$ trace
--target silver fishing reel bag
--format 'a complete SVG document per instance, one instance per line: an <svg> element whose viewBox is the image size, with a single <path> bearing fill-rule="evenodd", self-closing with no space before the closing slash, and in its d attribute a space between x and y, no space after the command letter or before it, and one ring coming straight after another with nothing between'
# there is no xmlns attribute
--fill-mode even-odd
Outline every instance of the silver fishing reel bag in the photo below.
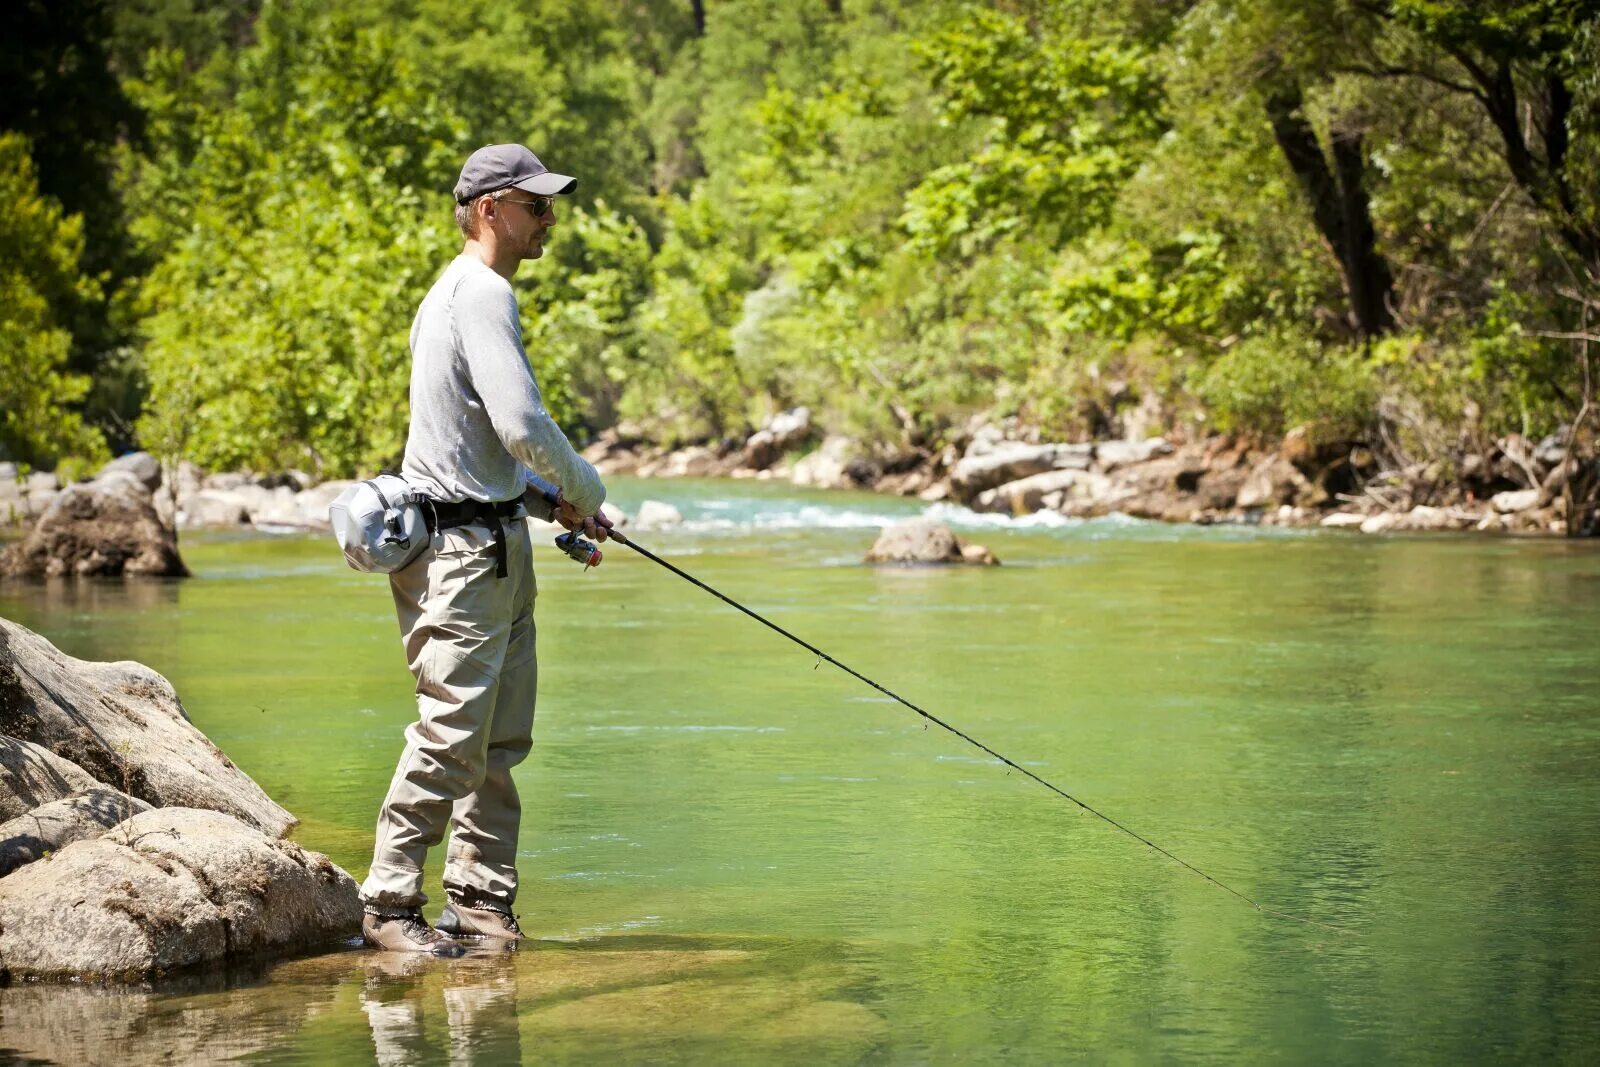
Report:
<svg viewBox="0 0 1600 1067"><path fill-rule="evenodd" d="M430 541L422 501L426 498L397 476L385 474L358 483L345 490L329 507L329 520L347 564L358 571L388 573L402 569L418 557Z"/></svg>

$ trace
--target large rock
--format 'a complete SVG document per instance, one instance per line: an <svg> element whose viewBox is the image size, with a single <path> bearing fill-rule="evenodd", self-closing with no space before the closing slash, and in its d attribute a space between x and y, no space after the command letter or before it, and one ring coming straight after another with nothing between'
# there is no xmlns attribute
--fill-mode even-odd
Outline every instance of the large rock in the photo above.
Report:
<svg viewBox="0 0 1600 1067"><path fill-rule="evenodd" d="M747 440L740 458L741 465L748 468L762 469L768 467L788 451L801 445L811 434L813 429L810 410L803 406L777 414Z"/></svg>
<svg viewBox="0 0 1600 1067"><path fill-rule="evenodd" d="M201 963L302 949L350 936L359 928L361 911L354 880L324 856L262 833L220 812L171 807L138 814L99 838L69 844L45 863L31 863L0 881L0 971L13 980L21 977L121 980L149 979Z"/></svg>
<svg viewBox="0 0 1600 1067"><path fill-rule="evenodd" d="M1280 455L1273 454L1260 461L1249 471L1237 493L1236 506L1247 509L1279 506L1292 503L1312 493L1312 486L1296 466Z"/></svg>
<svg viewBox="0 0 1600 1067"><path fill-rule="evenodd" d="M249 511L243 496L231 490L202 489L182 499L176 517L177 524L184 527L235 527L249 523Z"/></svg>
<svg viewBox="0 0 1600 1067"><path fill-rule="evenodd" d="M82 768L99 781L119 788L155 806L196 806L227 812L276 837L291 828L296 821L191 724L170 683L158 673L136 662L94 663L69 657L38 635L0 617L0 732L41 745Z"/></svg>
<svg viewBox="0 0 1600 1067"><path fill-rule="evenodd" d="M353 480L332 480L316 485L301 492L294 498L302 523L310 528L321 529L329 529L328 509L335 499L351 486L359 483Z"/></svg>
<svg viewBox="0 0 1600 1067"><path fill-rule="evenodd" d="M1066 500L1089 500L1103 492L1108 483L1106 476L1094 472L1069 468L1036 474L980 493L972 504L973 510L1009 513L1013 515L1031 513L1051 504L1058 507Z"/></svg>
<svg viewBox="0 0 1600 1067"><path fill-rule="evenodd" d="M75 841L93 839L129 817L152 809L148 804L108 787L97 785L81 793L45 804L27 813L0 824L0 878Z"/></svg>
<svg viewBox="0 0 1600 1067"><path fill-rule="evenodd" d="M1090 467L1094 453L1093 444L1013 444L977 453L971 451L956 464L950 479L952 491L964 502L970 502L985 490L1047 471L1072 468L1085 470Z"/></svg>
<svg viewBox="0 0 1600 1067"><path fill-rule="evenodd" d="M40 745L0 733L0 820L8 821L49 803L92 789L99 784L93 776L70 760L61 757ZM0 716L7 714L6 663L0 659Z"/></svg>
<svg viewBox="0 0 1600 1067"><path fill-rule="evenodd" d="M1114 440L1097 442L1094 446L1094 467L1104 473L1129 465L1146 462L1157 457L1171 454L1174 450L1172 445L1161 436L1137 441L1118 441Z"/></svg>
<svg viewBox="0 0 1600 1067"><path fill-rule="evenodd" d="M796 460L790 472L790 480L797 485L829 489L851 488L854 484L849 474L849 467L856 457L857 445L849 438L838 435L828 435L817 449Z"/></svg>
<svg viewBox="0 0 1600 1067"><path fill-rule="evenodd" d="M865 557L865 561L871 563L908 563L923 564L968 563L994 565L999 562L985 546L967 544L945 525L929 519L918 518L895 524L883 529Z"/></svg>
<svg viewBox="0 0 1600 1067"><path fill-rule="evenodd" d="M1525 511L1539 504L1540 489L1531 489L1507 491L1495 494L1490 501L1494 511L1500 513L1513 513Z"/></svg>
<svg viewBox="0 0 1600 1067"><path fill-rule="evenodd" d="M140 574L170 576L187 576L172 531L161 523L148 490L130 472L119 471L92 482L73 485L59 493L24 540L8 548L0 559L0 573L16 576Z"/></svg>
<svg viewBox="0 0 1600 1067"><path fill-rule="evenodd" d="M111 474L124 472L130 474L150 491L154 492L162 483L162 471L159 461L149 453L140 451L127 454L113 460L102 468L95 477L99 479Z"/></svg>

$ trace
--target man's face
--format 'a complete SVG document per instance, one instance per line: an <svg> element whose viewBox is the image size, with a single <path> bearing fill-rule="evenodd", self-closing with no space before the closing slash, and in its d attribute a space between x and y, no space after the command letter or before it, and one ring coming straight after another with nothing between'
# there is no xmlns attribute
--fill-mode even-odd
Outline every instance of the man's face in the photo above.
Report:
<svg viewBox="0 0 1600 1067"><path fill-rule="evenodd" d="M501 235L513 248L517 249L522 259L537 259L542 256L547 232L555 223L554 202L552 197L537 197L522 190L512 189L497 200L497 219L501 228Z"/></svg>

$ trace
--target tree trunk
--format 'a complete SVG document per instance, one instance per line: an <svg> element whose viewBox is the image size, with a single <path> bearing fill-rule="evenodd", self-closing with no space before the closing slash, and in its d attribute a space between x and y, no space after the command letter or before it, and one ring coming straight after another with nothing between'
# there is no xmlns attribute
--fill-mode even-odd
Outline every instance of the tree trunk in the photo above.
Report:
<svg viewBox="0 0 1600 1067"><path fill-rule="evenodd" d="M1299 86L1291 85L1272 90L1264 100L1276 141L1309 200L1315 224L1338 261L1354 327L1363 338L1386 334L1395 325L1391 308L1393 273L1376 247L1376 236L1370 212L1370 200L1364 184L1365 162L1361 135L1338 130L1331 137L1332 168L1316 133L1302 113L1303 98Z"/></svg>

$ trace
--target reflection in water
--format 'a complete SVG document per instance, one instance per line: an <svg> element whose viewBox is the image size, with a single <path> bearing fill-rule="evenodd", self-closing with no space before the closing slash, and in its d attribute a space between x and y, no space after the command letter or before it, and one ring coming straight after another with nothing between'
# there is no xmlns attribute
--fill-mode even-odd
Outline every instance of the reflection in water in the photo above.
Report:
<svg viewBox="0 0 1600 1067"><path fill-rule="evenodd" d="M360 992L360 1006L370 1026L378 1065L388 1067L440 1060L456 1067L480 1064L521 1063L521 1050L517 1014L517 952L515 947L487 946L458 960L446 961L420 954L364 953L365 978ZM430 977L442 976L442 991L431 988ZM442 1001L443 1027L439 1026L438 1001Z"/></svg>
<svg viewBox="0 0 1600 1067"><path fill-rule="evenodd" d="M436 1064L454 1066L524 1063L524 1052L540 1062L622 1057L685 1062L748 1055L770 1063L854 1062L883 1045L887 1027L879 1017L855 1001L871 987L855 950L836 945L727 938L615 937L572 942L526 942L516 948L478 946L459 959L349 949L240 973L202 977L135 991L57 984L31 984L0 990L0 1061L129 1065L196 1062Z"/></svg>

